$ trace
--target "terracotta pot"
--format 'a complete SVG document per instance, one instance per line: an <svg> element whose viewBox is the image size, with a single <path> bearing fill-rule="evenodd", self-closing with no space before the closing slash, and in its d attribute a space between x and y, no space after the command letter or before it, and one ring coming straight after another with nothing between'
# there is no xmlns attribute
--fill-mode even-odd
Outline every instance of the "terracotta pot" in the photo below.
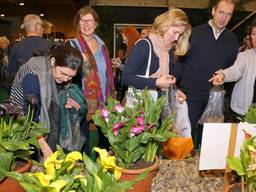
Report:
<svg viewBox="0 0 256 192"><path fill-rule="evenodd" d="M226 192L241 192L241 183L234 183L236 184L232 184L227 187L225 191Z"/></svg>
<svg viewBox="0 0 256 192"><path fill-rule="evenodd" d="M0 182L0 192L25 192L25 190L21 187L17 181L11 178L7 177L5 179ZM30 161L24 165L16 170L17 172L22 173L27 172L30 168L32 165L32 161Z"/></svg>
<svg viewBox="0 0 256 192"><path fill-rule="evenodd" d="M126 191L129 192L150 192L151 190L151 185L153 177L155 176L158 170L160 163L160 161L158 157L156 157L156 160L154 164L149 167L150 171L151 170L148 174L144 179L144 180L137 182L133 187L133 189L129 190ZM138 175L142 173L148 169L148 168L143 168L145 169L133 169L135 170L129 169L122 169L121 179L123 181L127 181L133 180L138 177Z"/></svg>

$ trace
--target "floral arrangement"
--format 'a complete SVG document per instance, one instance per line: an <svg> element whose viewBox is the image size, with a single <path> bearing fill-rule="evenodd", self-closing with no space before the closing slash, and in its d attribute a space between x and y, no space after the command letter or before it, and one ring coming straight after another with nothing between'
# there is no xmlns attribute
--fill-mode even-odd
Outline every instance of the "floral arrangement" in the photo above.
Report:
<svg viewBox="0 0 256 192"><path fill-rule="evenodd" d="M116 100L111 97L108 98L108 105L101 109L98 109L93 117L94 123L98 126L100 126L103 133L108 139L111 146L111 150L117 158L117 164L122 167L127 168L132 167L137 162L142 160L147 163L153 163L160 144L176 134L171 132L174 115L168 117L162 122L160 122L161 112L165 102L165 98L162 97L155 101L150 97L148 90L144 90L141 94L137 94L138 101L135 105L134 108L124 107Z"/></svg>
<svg viewBox="0 0 256 192"><path fill-rule="evenodd" d="M115 157L109 155L105 149L95 148L93 149L99 153L99 157L96 162L93 161L85 154L82 156L81 152L75 151L65 154L62 149L58 145L57 151L50 156L45 160L43 170L42 172L28 173L21 174L14 172L8 172L1 170L6 176L11 177L19 182L20 185L28 192L37 192L39 191L56 192L107 192L118 191L125 192L126 189L131 189L133 185L137 182L141 180L146 176L147 172L144 173L139 176L133 181L119 181L121 174L121 168L115 165Z"/></svg>

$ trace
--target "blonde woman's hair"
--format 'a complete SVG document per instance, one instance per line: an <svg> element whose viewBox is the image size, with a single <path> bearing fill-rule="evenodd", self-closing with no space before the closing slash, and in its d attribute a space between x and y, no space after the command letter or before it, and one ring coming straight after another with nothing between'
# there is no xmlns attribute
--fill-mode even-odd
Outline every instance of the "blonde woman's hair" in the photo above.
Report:
<svg viewBox="0 0 256 192"><path fill-rule="evenodd" d="M186 54L189 48L189 39L191 32L191 26L189 22L188 18L185 12L180 9L174 8L170 8L168 11L156 17L152 26L152 30L151 32L155 33L161 36L163 36L169 28L171 26L185 26L185 28L186 28L184 32L179 38L176 44L173 45L175 55L182 56Z"/></svg>
<svg viewBox="0 0 256 192"><path fill-rule="evenodd" d="M7 47L11 46L10 45L10 42L6 36L1 36L0 39L0 43L2 43Z"/></svg>

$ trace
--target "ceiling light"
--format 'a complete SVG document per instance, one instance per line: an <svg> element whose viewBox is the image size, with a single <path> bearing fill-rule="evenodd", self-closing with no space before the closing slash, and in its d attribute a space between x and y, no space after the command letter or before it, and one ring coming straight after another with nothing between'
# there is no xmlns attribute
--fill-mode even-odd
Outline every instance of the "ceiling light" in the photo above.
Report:
<svg viewBox="0 0 256 192"><path fill-rule="evenodd" d="M1 17L5 17L5 14L0 14Z"/></svg>
<svg viewBox="0 0 256 192"><path fill-rule="evenodd" d="M24 3L22 2L19 3L20 6L24 6Z"/></svg>
<svg viewBox="0 0 256 192"><path fill-rule="evenodd" d="M44 17L44 14L42 13L39 15L42 17Z"/></svg>

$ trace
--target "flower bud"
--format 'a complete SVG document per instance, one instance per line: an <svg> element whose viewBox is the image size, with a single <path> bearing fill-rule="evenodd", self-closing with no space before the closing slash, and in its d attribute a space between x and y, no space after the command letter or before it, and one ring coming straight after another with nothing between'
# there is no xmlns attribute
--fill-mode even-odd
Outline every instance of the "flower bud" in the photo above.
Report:
<svg viewBox="0 0 256 192"><path fill-rule="evenodd" d="M124 107L120 104L116 104L114 107L114 108L117 112L122 113L124 111Z"/></svg>
<svg viewBox="0 0 256 192"><path fill-rule="evenodd" d="M142 133L145 127L142 125L140 126L132 127L130 130L130 136L133 137L135 135Z"/></svg>
<svg viewBox="0 0 256 192"><path fill-rule="evenodd" d="M139 125L144 125L144 116L140 116L136 118L136 124Z"/></svg>
<svg viewBox="0 0 256 192"><path fill-rule="evenodd" d="M108 118L109 112L107 109L104 108L100 110L102 117L107 118Z"/></svg>

